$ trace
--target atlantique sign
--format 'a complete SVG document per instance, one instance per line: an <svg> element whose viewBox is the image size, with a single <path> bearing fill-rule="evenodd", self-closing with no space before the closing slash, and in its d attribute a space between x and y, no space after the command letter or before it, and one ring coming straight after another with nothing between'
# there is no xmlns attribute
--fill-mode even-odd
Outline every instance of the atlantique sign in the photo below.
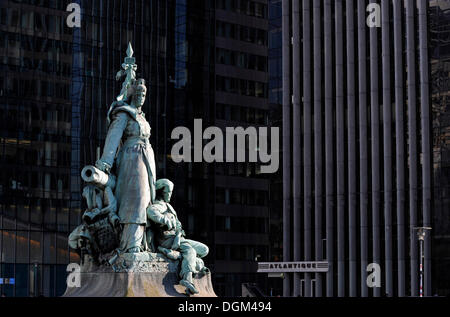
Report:
<svg viewBox="0 0 450 317"><path fill-rule="evenodd" d="M328 272L328 262L324 261L319 261L310 262L312 261L305 262L262 262L258 263L258 268L257 273L272 273L293 272Z"/></svg>

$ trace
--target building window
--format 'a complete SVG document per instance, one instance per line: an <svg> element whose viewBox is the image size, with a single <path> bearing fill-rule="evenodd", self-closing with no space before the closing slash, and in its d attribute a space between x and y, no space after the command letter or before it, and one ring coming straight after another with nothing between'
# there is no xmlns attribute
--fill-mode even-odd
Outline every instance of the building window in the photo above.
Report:
<svg viewBox="0 0 450 317"><path fill-rule="evenodd" d="M225 189L223 188L217 187L216 190L216 203L223 204L225 203Z"/></svg>
<svg viewBox="0 0 450 317"><path fill-rule="evenodd" d="M250 124L267 125L268 121L268 111L262 109L258 109L247 107L235 105L230 105L218 103L216 105L216 119L221 120L240 122L246 124ZM242 80L244 81L240 81L240 93L243 94L247 89L248 81ZM242 175L242 173L238 173L238 175Z"/></svg>
<svg viewBox="0 0 450 317"><path fill-rule="evenodd" d="M231 219L228 215L226 218L225 216L225 231L230 231L231 229Z"/></svg>
<svg viewBox="0 0 450 317"><path fill-rule="evenodd" d="M243 41L265 46L267 46L267 31L250 27L239 25L221 21L216 21L216 36L228 38Z"/></svg>

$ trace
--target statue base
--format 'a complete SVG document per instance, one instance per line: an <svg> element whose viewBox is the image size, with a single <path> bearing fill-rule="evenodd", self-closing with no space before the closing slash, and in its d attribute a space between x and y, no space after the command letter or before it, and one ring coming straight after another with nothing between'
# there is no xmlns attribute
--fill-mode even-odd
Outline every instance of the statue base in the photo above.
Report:
<svg viewBox="0 0 450 317"><path fill-rule="evenodd" d="M180 265L179 261L173 261L166 258L161 254L157 253L142 252L140 253L127 253L121 254L111 266L107 265L97 266L90 256L86 256L80 272L80 287L67 287L63 297L188 297L185 286L179 285L180 278L177 273ZM217 296L213 290L210 273L205 274L199 273L194 275L194 285L200 293L189 296L193 297L215 297Z"/></svg>

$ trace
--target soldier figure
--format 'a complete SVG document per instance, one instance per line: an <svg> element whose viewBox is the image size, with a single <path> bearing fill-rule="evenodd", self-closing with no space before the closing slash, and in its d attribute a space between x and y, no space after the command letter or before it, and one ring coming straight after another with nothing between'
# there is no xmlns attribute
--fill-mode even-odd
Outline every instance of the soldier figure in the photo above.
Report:
<svg viewBox="0 0 450 317"><path fill-rule="evenodd" d="M159 179L156 183L155 187L156 191L156 202L147 209L147 217L157 225L153 225L157 246L158 244L158 250L170 258L177 259L179 253L182 261L180 275L181 279L180 284L185 286L188 294L197 294L198 292L193 283L193 273L205 273L210 272L203 264L202 258L208 254L209 250L205 244L192 240L187 239L174 209L169 203L172 193L174 185L169 179Z"/></svg>

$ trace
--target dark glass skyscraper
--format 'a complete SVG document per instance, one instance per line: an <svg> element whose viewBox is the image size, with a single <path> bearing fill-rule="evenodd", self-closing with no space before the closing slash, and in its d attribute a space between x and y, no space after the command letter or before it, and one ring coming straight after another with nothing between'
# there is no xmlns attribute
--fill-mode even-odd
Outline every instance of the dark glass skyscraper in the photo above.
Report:
<svg viewBox="0 0 450 317"><path fill-rule="evenodd" d="M259 0L215 0L215 7L215 125L221 128L241 126L245 128L250 127L269 126L268 78L268 34L267 1ZM215 200L214 204L215 224L215 276L213 276L218 294L233 296L241 296L241 283L256 282L262 287L266 288L266 277L256 273L256 261L267 261L269 257L269 206L270 174L262 174L259 163L238 162L240 163L215 163L214 171Z"/></svg>
<svg viewBox="0 0 450 317"><path fill-rule="evenodd" d="M182 125L193 131L194 119L203 119L203 126L267 126L269 118L267 36L267 1L161 0L31 1L31 0L0 2L0 134L0 278L15 278L15 285L0 285L0 290L8 296L59 296L66 288L66 264L79 261L78 255L68 248L67 236L79 224L85 207L81 197L80 171L85 165L94 163L106 136L106 114L108 107L120 90L120 83L114 80L123 60L128 43L132 43L138 67L137 76L145 78L149 89L143 109L152 128L151 142L156 154L157 178L166 177L176 183L172 202L188 235L209 245L211 250L206 260L213 272L213 282L219 295L240 295L241 283L258 281L263 284L266 276L255 274L255 261L268 260L269 175L262 175L258 163L174 163L171 156L171 147L177 140L171 140L171 130ZM66 25L68 3L78 4L81 9L81 28Z"/></svg>
<svg viewBox="0 0 450 317"><path fill-rule="evenodd" d="M79 224L82 210L80 170L84 165L93 163L106 135L106 110L120 88L120 83L113 80L123 60L128 42L133 44L138 66L138 76L146 76L150 91L144 110L152 125L152 141L157 157L159 175L173 176L177 172L167 166L169 127L188 121L185 114L193 111L194 105L200 109L209 107L209 88L202 88L209 80L209 64L207 44L209 40L208 8L187 5L187 1L2 1L0 5L0 32L1 68L0 83L1 105L0 152L1 168L0 199L1 221L0 226L1 266L0 277L15 278L15 285L2 285L2 292L9 296L43 295L48 296L61 295L65 289L66 267L69 262L79 262L78 256L69 249L67 243L68 234ZM81 28L70 28L66 23L66 6L73 2L79 4L82 11ZM182 184L175 180L179 194L184 193Z"/></svg>
<svg viewBox="0 0 450 317"><path fill-rule="evenodd" d="M73 68L74 59L81 56L73 54L75 43L71 28L65 26L65 2L47 1L38 6L30 1L1 1L0 6L0 65L1 69L0 82L0 163L2 172L0 178L0 227L1 265L0 278L15 278L15 285L2 285L2 292L9 296L22 296L35 295L56 296L65 290L65 268L68 262L78 261L77 255L70 252L67 246L67 234L78 224L81 210L78 178L74 176L72 167L82 165L79 148L81 141L79 134L82 113L86 110L84 98L92 95L85 93L90 89L82 88L76 99L71 97L71 90L74 86L81 88L86 78L94 75ZM92 59L86 58L83 62L92 65ZM75 72L79 82L71 82Z"/></svg>

